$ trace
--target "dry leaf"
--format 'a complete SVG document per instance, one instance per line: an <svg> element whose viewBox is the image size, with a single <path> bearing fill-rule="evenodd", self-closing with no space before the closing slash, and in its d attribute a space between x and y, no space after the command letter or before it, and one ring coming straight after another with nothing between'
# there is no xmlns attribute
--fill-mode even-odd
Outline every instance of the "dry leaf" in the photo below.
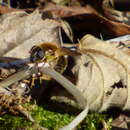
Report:
<svg viewBox="0 0 130 130"><path fill-rule="evenodd" d="M102 34L107 35L112 37L117 36L123 35L130 34L130 26L126 24L123 24L129 22L129 20L128 16L125 16L125 14L115 10L108 8L102 4L96 0L95 5L93 1L92 3L88 3L85 7L75 6L68 7L64 6L56 5L52 4L48 4L45 9L42 10L45 11L50 11L56 17L58 17L66 19L70 24L73 29L73 32L76 32L76 35L78 32L78 38L83 36L83 35L88 33L98 36L96 35ZM99 4L100 6L98 6ZM116 15L118 16L115 16Z"/></svg>
<svg viewBox="0 0 130 130"><path fill-rule="evenodd" d="M129 25L130 25L130 19L129 12L123 12L119 11L109 8L104 8L104 13L105 17L106 17L111 20L113 21L125 23Z"/></svg>
<svg viewBox="0 0 130 130"><path fill-rule="evenodd" d="M65 5L71 2L69 1L71 0L53 0L51 1L57 4L64 5Z"/></svg>
<svg viewBox="0 0 130 130"><path fill-rule="evenodd" d="M123 49L123 51L115 46L115 45L107 43L97 39L91 35L86 35L80 40L79 45L79 51L83 55L76 57L75 58L75 65L72 70L75 75L77 79L76 86L81 92L83 97L86 98L86 108L84 105L84 109L70 124L60 129L63 130L70 129L70 130L75 128L87 115L88 109L90 110L88 111L95 111L100 112L105 111L110 108L113 107L118 107L124 110L130 110L130 66L129 68L130 61L128 53L126 53ZM122 127L127 127L126 122L122 122L124 123L121 123Z"/></svg>
<svg viewBox="0 0 130 130"><path fill-rule="evenodd" d="M130 109L130 85L129 81L130 75L129 76L130 71L130 67L129 66L130 62L129 55L124 52L120 49L115 47L115 45L107 43L97 39L90 35L85 35L81 40L79 45L79 49L82 54L83 55L75 59L76 63L75 67L73 69L74 74L77 76L77 84L76 82L77 87L83 94L86 98L89 105L89 109L93 111L102 111L106 110L111 107L119 107L123 109Z"/></svg>
<svg viewBox="0 0 130 130"><path fill-rule="evenodd" d="M6 13L20 11L18 9L10 8L9 8L5 6L0 5L0 14L5 14Z"/></svg>
<svg viewBox="0 0 130 130"><path fill-rule="evenodd" d="M29 15L24 11L15 11L13 12L7 13L0 16L0 33L6 32L6 30L10 30L11 29L18 24L19 24L19 22L23 19L25 18L23 17Z"/></svg>
<svg viewBox="0 0 130 130"><path fill-rule="evenodd" d="M64 29L65 28L65 32L67 32L67 28L64 27L62 22L61 24L61 22L57 20L47 19L42 20L42 13L39 13L38 9L31 14L30 15L24 12L14 12L7 14L4 15L0 17L1 23L1 29L0 44L1 42L0 55L3 56L19 58L25 58L29 56L29 51L32 46L38 44L45 42L51 42L55 43L60 44L59 28L62 28L62 26L63 26L63 31Z"/></svg>
<svg viewBox="0 0 130 130"><path fill-rule="evenodd" d="M130 118L125 115L122 114L118 116L112 123L113 128L116 127L117 129L121 128L124 129L122 128L127 129L128 129L128 127L127 123L129 123L130 119Z"/></svg>

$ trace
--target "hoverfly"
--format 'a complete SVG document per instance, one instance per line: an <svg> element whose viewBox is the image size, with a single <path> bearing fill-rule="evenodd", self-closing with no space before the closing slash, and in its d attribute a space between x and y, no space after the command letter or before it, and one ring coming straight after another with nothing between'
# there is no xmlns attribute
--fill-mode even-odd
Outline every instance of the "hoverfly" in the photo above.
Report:
<svg viewBox="0 0 130 130"><path fill-rule="evenodd" d="M45 66L53 68L57 71L61 73L64 71L67 65L67 60L66 56L76 56L81 54L75 51L73 51L63 47L59 47L57 44L51 43L42 43L42 44L35 46L32 47L30 51L31 55L30 56L30 61L34 63L43 63L44 66L47 67Z"/></svg>

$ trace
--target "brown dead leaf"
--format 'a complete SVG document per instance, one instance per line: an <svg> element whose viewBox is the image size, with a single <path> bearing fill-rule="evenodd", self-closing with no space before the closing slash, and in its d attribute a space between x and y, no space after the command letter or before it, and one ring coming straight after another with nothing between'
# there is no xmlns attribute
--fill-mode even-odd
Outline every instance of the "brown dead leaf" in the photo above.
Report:
<svg viewBox="0 0 130 130"><path fill-rule="evenodd" d="M127 122L130 118L125 115L121 115L123 114L119 115L120 116L116 118L112 123L112 125L113 127L122 128L128 129L127 124Z"/></svg>
<svg viewBox="0 0 130 130"><path fill-rule="evenodd" d="M104 16L113 21L120 22L128 24L130 24L129 12L123 12L119 11L109 8L104 8L104 13L103 11L104 15Z"/></svg>
<svg viewBox="0 0 130 130"><path fill-rule="evenodd" d="M44 12L49 11L56 17L61 17L61 18L73 16L84 13L86 13L86 9L82 7L78 6L73 6L69 7L60 5L56 5L51 3L48 3L46 7L43 9L41 10ZM89 14L91 11L87 10Z"/></svg>
<svg viewBox="0 0 130 130"><path fill-rule="evenodd" d="M11 13L9 12L19 11L19 9L9 8L5 6L0 5L0 14Z"/></svg>
<svg viewBox="0 0 130 130"><path fill-rule="evenodd" d="M130 26L126 24L123 23L126 23L128 23L129 19L129 18L125 16L125 14L115 10L109 8L103 4L100 5L100 2L97 2L97 0L95 1L98 3L91 2L87 4L86 5L85 7L77 6L73 6L69 7L57 5L52 4L48 4L45 9L42 10L45 11L49 11L54 15L52 16L63 18L67 20L71 25L71 28L72 26L74 32L78 33L78 38L83 36L83 35L87 33L96 35L102 34L107 35L112 37L117 36L123 35L130 34ZM116 15L118 16L113 16Z"/></svg>

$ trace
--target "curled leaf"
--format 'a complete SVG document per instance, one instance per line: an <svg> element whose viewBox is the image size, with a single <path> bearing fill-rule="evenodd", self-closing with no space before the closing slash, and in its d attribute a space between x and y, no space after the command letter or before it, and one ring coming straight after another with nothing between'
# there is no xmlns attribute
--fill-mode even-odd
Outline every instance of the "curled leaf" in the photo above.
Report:
<svg viewBox="0 0 130 130"><path fill-rule="evenodd" d="M129 64L130 64L129 55L120 49L115 47L115 45L106 43L102 41L97 39L90 35L85 35L81 40L79 45L79 49L82 54L83 55L79 58L75 58L76 64L74 68L73 69L74 74L77 76L77 88L83 93L84 97L86 97L87 101L90 106L90 110L95 111L103 111L113 106L114 107L119 107L123 109L129 109L130 107L129 100L130 100L129 96L130 90L129 77L130 79L129 72L130 69Z"/></svg>

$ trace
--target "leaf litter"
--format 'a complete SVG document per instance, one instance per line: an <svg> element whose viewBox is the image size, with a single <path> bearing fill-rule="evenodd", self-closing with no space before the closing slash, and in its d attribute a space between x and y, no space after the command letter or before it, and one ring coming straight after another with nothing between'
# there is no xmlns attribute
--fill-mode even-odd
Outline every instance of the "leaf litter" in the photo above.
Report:
<svg viewBox="0 0 130 130"><path fill-rule="evenodd" d="M1 48L0 46L1 61L0 65L5 64L5 66L1 66L0 82L0 93L1 97L0 101L1 107L1 114L6 114L7 111L17 115L19 112L26 116L28 119L36 124L35 128L39 128L44 129L30 116L28 108L22 106L22 104L29 103L34 97L30 98L33 88L31 87L37 85L37 81L44 82L38 75L39 72L50 76L65 88L65 94L60 85L60 89L55 83L53 88L51 88L51 98L57 101L67 102L70 105L83 110L70 124L60 129L74 129L87 115L88 111L95 112L103 112L113 107L117 107L123 110L130 110L130 103L129 70L130 70L129 65L129 35L127 40L122 40L122 37L118 37L121 41L112 42L113 39L106 41L99 40L102 34L105 39L109 37L112 38L118 36L130 34L129 17L129 13L123 13L110 8L104 1L98 2L95 0L94 2L82 3L79 1L79 6L64 6L51 4L47 4L43 9L36 9L33 13L29 14L22 10L16 11L12 8L12 12L7 13L0 16L1 26L1 34L0 38ZM49 57L49 67L44 67L46 61L43 56L40 62L43 62L42 66L37 63L30 63L30 56L29 52L34 45L40 47L39 43L45 43L45 42L54 44L57 48L55 51L51 46L47 48L46 55L51 54L54 59ZM52 68L53 64L59 66L64 63L58 63L56 59L63 56L67 57L68 61L70 57L72 63L67 65L68 70L73 76L72 78L66 69L62 75ZM37 97L41 90L40 96L44 96L45 87L40 89L34 94L37 101ZM53 18L42 18L42 15L46 13L47 10L51 14ZM65 34L69 38L70 42L76 42L76 44L72 43L65 49L57 49L66 47L68 43ZM16 61L22 61L23 57L29 59L20 66ZM38 49L35 56L40 56L39 54L40 50ZM102 120L103 127L105 128L106 123ZM61 31L61 27L64 30L64 35ZM80 4L86 5L81 7ZM67 44L63 44L65 40ZM40 49L44 52L44 48ZM70 49L74 47L74 51ZM96 8L100 5L101 8ZM55 59L57 63L54 63ZM38 99L42 97L38 97Z"/></svg>

